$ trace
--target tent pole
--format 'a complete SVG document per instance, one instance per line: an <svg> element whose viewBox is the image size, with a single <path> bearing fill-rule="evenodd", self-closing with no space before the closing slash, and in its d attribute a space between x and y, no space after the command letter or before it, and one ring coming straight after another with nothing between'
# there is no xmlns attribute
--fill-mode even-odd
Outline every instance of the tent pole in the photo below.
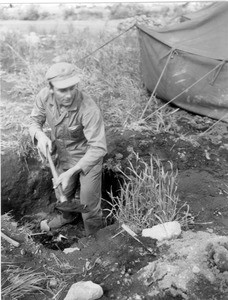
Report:
<svg viewBox="0 0 228 300"><path fill-rule="evenodd" d="M166 106L170 103L177 99L177 98L183 94L195 85L206 77L211 73L225 63L223 61L207 73L204 75L194 83L179 94L169 101L155 111L146 117L145 120L149 118L153 115L158 111L165 107Z"/></svg>
<svg viewBox="0 0 228 300"><path fill-rule="evenodd" d="M175 49L173 47L170 51L170 53L168 57L165 65L158 80L156 85L148 101L148 102L141 115L140 120L144 118L143 117L145 113L153 98L157 88L160 82L163 75L168 64L173 53Z"/></svg>

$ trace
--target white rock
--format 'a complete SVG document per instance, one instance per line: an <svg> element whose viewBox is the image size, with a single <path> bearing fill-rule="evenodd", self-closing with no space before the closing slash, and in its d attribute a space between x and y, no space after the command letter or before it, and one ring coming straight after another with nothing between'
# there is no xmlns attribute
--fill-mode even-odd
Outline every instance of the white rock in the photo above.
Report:
<svg viewBox="0 0 228 300"><path fill-rule="evenodd" d="M103 296L103 290L101 286L92 282L93 281L81 281L72 285L69 290L64 300L93 300L98 299Z"/></svg>
<svg viewBox="0 0 228 300"><path fill-rule="evenodd" d="M193 266L192 271L192 272L196 274L199 273L200 273L201 270L200 269L198 266Z"/></svg>
<svg viewBox="0 0 228 300"><path fill-rule="evenodd" d="M73 247L75 248L66 248L62 251L66 254L71 253L75 251L79 251L81 250L77 247Z"/></svg>
<svg viewBox="0 0 228 300"><path fill-rule="evenodd" d="M46 231L46 232L50 231L50 228L47 223L47 220L42 220L40 223L40 228L42 231Z"/></svg>
<svg viewBox="0 0 228 300"><path fill-rule="evenodd" d="M50 287L56 287L58 285L58 281L54 278L50 279L49 283Z"/></svg>
<svg viewBox="0 0 228 300"><path fill-rule="evenodd" d="M146 237L150 237L159 241L161 241L171 239L178 237L181 233L181 228L180 223L176 221L171 221L173 222L167 222L162 224L156 225L151 228L143 229L142 232L142 236Z"/></svg>

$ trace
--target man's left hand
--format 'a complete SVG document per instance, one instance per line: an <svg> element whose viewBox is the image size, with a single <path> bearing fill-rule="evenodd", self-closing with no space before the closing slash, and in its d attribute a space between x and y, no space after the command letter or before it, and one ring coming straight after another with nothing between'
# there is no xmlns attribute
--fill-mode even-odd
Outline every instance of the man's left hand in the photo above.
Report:
<svg viewBox="0 0 228 300"><path fill-rule="evenodd" d="M72 168L68 170L59 175L59 176L55 183L55 188L59 186L61 183L63 191L66 189L70 182L71 177L76 174L80 172L80 170L77 171L73 168Z"/></svg>

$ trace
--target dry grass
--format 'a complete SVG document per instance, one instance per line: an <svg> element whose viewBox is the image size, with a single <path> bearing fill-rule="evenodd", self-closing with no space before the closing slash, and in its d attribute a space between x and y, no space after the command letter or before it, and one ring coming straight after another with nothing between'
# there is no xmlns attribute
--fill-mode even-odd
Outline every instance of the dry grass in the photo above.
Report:
<svg viewBox="0 0 228 300"><path fill-rule="evenodd" d="M46 282L50 278L45 273L41 272L36 272L31 269L21 268L17 266L13 265L8 265L8 268L2 272L2 280L1 284L2 286L1 291L2 299L19 299L23 297L28 294L37 293L42 293L45 289Z"/></svg>
<svg viewBox="0 0 228 300"><path fill-rule="evenodd" d="M176 220L183 224L187 224L188 206L186 205L180 205L180 201L177 192L177 171L174 171L171 161L169 171L165 171L161 161L151 155L149 163L140 158L133 150L132 153L132 157L129 161L129 175L122 173L125 179L120 192L119 196L115 197L111 194L113 204L109 216L113 215L120 224L125 223L133 230L137 232L145 228L149 228L156 224Z"/></svg>

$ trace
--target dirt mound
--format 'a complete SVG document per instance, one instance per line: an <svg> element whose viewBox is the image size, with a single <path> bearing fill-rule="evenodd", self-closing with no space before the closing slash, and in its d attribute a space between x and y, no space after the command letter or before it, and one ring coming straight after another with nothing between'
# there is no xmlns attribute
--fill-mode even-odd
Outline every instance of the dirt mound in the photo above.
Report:
<svg viewBox="0 0 228 300"><path fill-rule="evenodd" d="M162 257L146 266L145 268L141 269L137 275L137 279L142 280L143 284L149 287L148 295L154 296L159 295L163 292L170 291L173 296L179 295L183 297L183 299L225 299L228 295L228 271L227 267L228 259L228 237L224 236L218 236L214 234L206 232L198 232L196 233L189 231L183 233L182 238L165 243L169 249L165 251ZM208 286L208 289L201 289L203 284Z"/></svg>

